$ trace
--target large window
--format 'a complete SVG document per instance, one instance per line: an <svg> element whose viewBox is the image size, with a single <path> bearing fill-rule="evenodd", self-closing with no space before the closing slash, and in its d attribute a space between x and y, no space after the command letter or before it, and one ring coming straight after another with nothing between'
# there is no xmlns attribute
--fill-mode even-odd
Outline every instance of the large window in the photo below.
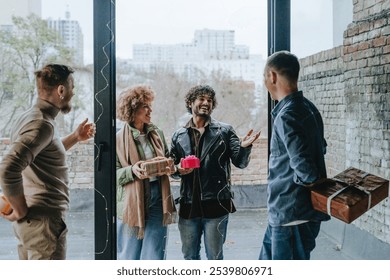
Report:
<svg viewBox="0 0 390 280"><path fill-rule="evenodd" d="M267 124L267 94L263 85L263 69L267 53L267 1L248 0L240 1L212 0L185 1L177 0L160 1L154 0L116 0L116 54L117 96L123 89L138 84L148 84L156 91L156 98L153 105L152 121L162 129L168 142L174 131L191 119L185 107L184 96L191 87L198 84L208 84L216 90L218 105L212 114L214 118L232 125L240 136L244 136L251 127L256 131L262 130L262 139L253 150L253 154L266 150ZM238 188L246 184L255 187L265 186L267 170L267 158L265 151L263 156L253 155L254 159L244 171L238 172L233 168L232 185ZM177 225L172 225L169 232L167 259L182 259L180 240L177 230ZM231 242L224 255L228 259L240 258L234 249L241 245ZM176 199L178 182L172 181L172 186ZM248 258L255 258L258 256L244 256ZM124 125L118 121L117 127ZM264 145L264 150L258 147Z"/></svg>
<svg viewBox="0 0 390 280"><path fill-rule="evenodd" d="M352 0L319 0L315 1L291 0L291 51L301 58L317 53L321 51L330 49L343 44L343 33L346 29L348 24L352 22L352 10L353 12Z"/></svg>

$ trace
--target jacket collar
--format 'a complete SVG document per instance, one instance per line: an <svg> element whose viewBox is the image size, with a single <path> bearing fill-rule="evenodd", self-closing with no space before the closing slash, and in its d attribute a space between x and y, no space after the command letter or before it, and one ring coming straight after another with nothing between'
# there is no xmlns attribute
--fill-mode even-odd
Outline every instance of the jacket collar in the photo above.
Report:
<svg viewBox="0 0 390 280"><path fill-rule="evenodd" d="M128 125L130 129L134 139L136 139L140 136L141 132L137 129L128 124L125 125ZM152 131L154 131L158 129L157 126L152 123L150 123L145 125L146 127L146 134L148 134Z"/></svg>
<svg viewBox="0 0 390 280"><path fill-rule="evenodd" d="M283 107L291 101L297 98L301 98L303 97L303 93L302 91L298 91L290 94L285 97L280 101L278 102L274 108L271 113L272 117L275 118L283 108Z"/></svg>

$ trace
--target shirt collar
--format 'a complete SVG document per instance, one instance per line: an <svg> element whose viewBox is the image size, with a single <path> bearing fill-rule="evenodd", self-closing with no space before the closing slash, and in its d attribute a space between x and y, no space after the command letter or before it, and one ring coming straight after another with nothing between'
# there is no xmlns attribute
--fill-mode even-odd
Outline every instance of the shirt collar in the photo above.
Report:
<svg viewBox="0 0 390 280"><path fill-rule="evenodd" d="M184 127L185 128L196 128L196 127L193 121L193 118L191 118ZM206 122L205 126L204 126L205 128L210 124L211 120L211 118L209 118Z"/></svg>
<svg viewBox="0 0 390 280"><path fill-rule="evenodd" d="M290 94L285 97L280 101L278 102L274 108L271 113L272 117L275 118L286 104L288 103L292 100L296 98L301 98L303 97L303 93L302 91L298 91Z"/></svg>

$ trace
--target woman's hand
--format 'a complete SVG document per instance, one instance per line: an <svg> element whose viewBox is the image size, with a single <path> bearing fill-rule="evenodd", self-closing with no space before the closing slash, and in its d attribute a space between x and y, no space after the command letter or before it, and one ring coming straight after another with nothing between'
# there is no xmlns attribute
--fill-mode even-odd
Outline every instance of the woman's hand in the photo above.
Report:
<svg viewBox="0 0 390 280"><path fill-rule="evenodd" d="M141 168L140 165L143 162L141 161L138 162L132 166L132 171L134 175L138 178L142 180L147 178L146 174L146 170Z"/></svg>

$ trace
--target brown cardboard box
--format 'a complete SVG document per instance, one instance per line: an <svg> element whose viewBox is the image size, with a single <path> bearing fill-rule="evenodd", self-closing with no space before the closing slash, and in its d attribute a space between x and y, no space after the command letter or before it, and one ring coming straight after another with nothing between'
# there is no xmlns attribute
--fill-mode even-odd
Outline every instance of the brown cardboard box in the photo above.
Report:
<svg viewBox="0 0 390 280"><path fill-rule="evenodd" d="M314 186L311 191L311 198L314 209L326 213L347 223L350 223L356 219L383 200L389 196L389 180L384 179L355 168L351 167L325 182Z"/></svg>
<svg viewBox="0 0 390 280"><path fill-rule="evenodd" d="M174 172L174 164L172 159L168 158L161 157L158 157L145 161L140 164L140 167L146 170L146 174L144 174L148 177L151 177L165 175L169 175ZM168 166L169 170L167 168Z"/></svg>

